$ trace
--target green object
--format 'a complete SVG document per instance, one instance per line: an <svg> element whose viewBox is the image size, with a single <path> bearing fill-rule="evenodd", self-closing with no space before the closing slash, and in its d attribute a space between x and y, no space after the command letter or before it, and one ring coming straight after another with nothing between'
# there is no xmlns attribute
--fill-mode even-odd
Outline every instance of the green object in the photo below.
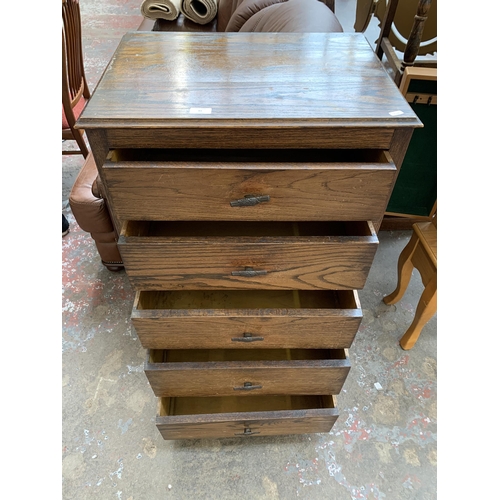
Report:
<svg viewBox="0 0 500 500"><path fill-rule="evenodd" d="M429 216L437 199L437 105L417 104L409 103L424 125L423 129L415 129L388 205L387 212L421 216ZM407 92L416 93L437 94L437 81L412 80Z"/></svg>

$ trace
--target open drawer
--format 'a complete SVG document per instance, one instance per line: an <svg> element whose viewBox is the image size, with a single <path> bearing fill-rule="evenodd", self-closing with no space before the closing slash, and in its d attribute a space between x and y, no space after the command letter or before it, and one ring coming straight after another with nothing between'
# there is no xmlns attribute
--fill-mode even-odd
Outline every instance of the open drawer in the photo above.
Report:
<svg viewBox="0 0 500 500"><path fill-rule="evenodd" d="M137 290L219 289L360 289L364 287L378 244L378 239L373 225L370 221L304 222L236 222L198 221L194 222L166 221L130 221L124 224L118 244L131 283Z"/></svg>
<svg viewBox="0 0 500 500"><path fill-rule="evenodd" d="M339 394L350 369L350 362L347 349L263 349L243 350L239 349L179 350L148 350L144 370L155 396L229 396L284 395Z"/></svg>
<svg viewBox="0 0 500 500"><path fill-rule="evenodd" d="M348 149L344 150L324 149L256 149L252 150L208 149L117 149L110 152L103 166L103 173L115 214L121 220L355 220L377 220L382 217L397 169L388 151L373 149Z"/></svg>
<svg viewBox="0 0 500 500"><path fill-rule="evenodd" d="M131 316L133 325L144 348L157 349L238 349L299 348L317 349L350 347L362 319L362 312L357 292L349 290L224 290L188 291L145 291L137 292Z"/></svg>
<svg viewBox="0 0 500 500"><path fill-rule="evenodd" d="M160 398L156 426L165 440L178 439L240 437L314 433L325 433L330 431L338 417L335 397L323 395L285 396L256 396L249 398L227 397L200 397Z"/></svg>

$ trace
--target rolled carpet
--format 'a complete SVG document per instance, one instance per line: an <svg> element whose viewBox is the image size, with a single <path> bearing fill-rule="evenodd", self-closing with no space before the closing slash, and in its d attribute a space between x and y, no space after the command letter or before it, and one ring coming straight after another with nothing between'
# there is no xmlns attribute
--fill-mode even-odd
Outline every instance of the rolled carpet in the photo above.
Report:
<svg viewBox="0 0 500 500"><path fill-rule="evenodd" d="M143 0L141 7L141 14L145 17L151 19L157 19L159 18L171 21L177 19L177 18L181 12L181 4L182 0Z"/></svg>
<svg viewBox="0 0 500 500"><path fill-rule="evenodd" d="M206 24L213 20L216 17L218 8L218 0L182 0L181 7L181 11L185 17L198 24Z"/></svg>

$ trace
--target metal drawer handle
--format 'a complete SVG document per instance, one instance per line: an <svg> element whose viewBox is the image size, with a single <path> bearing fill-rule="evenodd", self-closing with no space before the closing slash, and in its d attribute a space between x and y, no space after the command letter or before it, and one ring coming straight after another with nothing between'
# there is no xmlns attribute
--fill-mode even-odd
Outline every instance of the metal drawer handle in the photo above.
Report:
<svg viewBox="0 0 500 500"><path fill-rule="evenodd" d="M233 435L238 436L243 436L259 434L261 433L257 431L258 432L253 431L249 428L245 428L243 433L236 433Z"/></svg>
<svg viewBox="0 0 500 500"><path fill-rule="evenodd" d="M270 202L270 195L245 195L244 198L231 201L230 204L233 208L234 207L255 206L256 205L263 202Z"/></svg>
<svg viewBox="0 0 500 500"><path fill-rule="evenodd" d="M232 276L240 276L249 277L265 275L267 274L267 270L254 270L253 267L245 267L245 269L244 270L236 271L232 271Z"/></svg>
<svg viewBox="0 0 500 500"><path fill-rule="evenodd" d="M231 338L231 341L236 342L246 342L263 341L265 337L254 336L250 333L245 332L242 337L235 337Z"/></svg>
<svg viewBox="0 0 500 500"><path fill-rule="evenodd" d="M242 390L247 391L257 389L262 389L262 385L254 385L250 382L244 382L244 385L239 387L235 387L232 389L237 390Z"/></svg>

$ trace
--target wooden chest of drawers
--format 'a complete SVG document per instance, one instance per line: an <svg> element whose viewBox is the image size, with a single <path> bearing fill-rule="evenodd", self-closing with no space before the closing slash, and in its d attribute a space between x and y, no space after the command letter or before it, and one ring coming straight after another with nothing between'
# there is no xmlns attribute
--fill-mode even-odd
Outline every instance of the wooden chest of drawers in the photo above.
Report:
<svg viewBox="0 0 500 500"><path fill-rule="evenodd" d="M165 439L247 436L330 431L338 416L335 395L339 393L350 370L349 352L363 315L356 290L364 287L378 243L377 232L412 133L421 124L382 67L362 35L344 34L229 33L225 34L129 33L124 37L77 125L86 130L114 216L124 224L118 243L129 279L137 291L131 319L146 353L144 371L158 402L157 427Z"/></svg>

